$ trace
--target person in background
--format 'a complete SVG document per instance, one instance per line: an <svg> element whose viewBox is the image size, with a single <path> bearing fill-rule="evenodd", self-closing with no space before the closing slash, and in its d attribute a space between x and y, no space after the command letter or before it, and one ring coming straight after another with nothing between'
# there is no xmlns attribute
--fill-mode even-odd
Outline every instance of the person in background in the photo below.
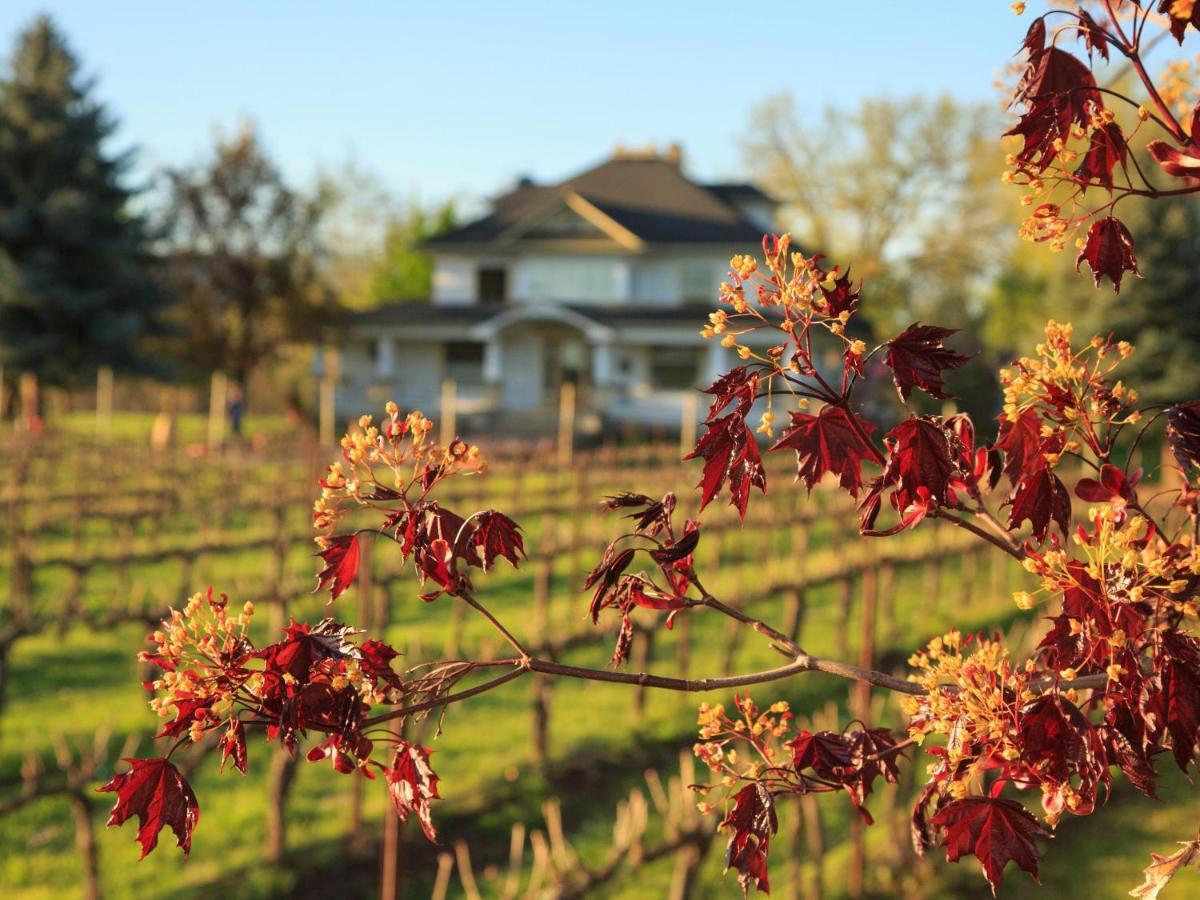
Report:
<svg viewBox="0 0 1200 900"><path fill-rule="evenodd" d="M228 413L232 434L237 437L241 436L242 421L244 416L245 408L243 390L238 386L234 386L230 393L228 408Z"/></svg>

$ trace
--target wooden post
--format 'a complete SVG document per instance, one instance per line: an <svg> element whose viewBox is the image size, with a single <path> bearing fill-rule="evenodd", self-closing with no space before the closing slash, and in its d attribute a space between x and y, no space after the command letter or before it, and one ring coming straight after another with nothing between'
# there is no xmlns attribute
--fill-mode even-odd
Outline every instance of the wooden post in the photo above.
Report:
<svg viewBox="0 0 1200 900"><path fill-rule="evenodd" d="M696 442L698 406L698 394L694 391L689 391L684 394L681 404L680 456L685 456L691 452Z"/></svg>
<svg viewBox="0 0 1200 900"><path fill-rule="evenodd" d="M441 422L440 429L440 441L443 446L448 446L457 437L457 425L456 421L457 407L456 381L448 378L443 381L441 386L440 415Z"/></svg>
<svg viewBox="0 0 1200 900"><path fill-rule="evenodd" d="M403 866L401 855L403 843L401 839L401 825L394 804L388 802L384 814L384 834L381 849L381 867L380 894L381 900L400 900L402 884ZM392 721L391 730L396 737L403 737L404 731L403 720L398 719Z"/></svg>
<svg viewBox="0 0 1200 900"><path fill-rule="evenodd" d="M228 380L224 372L213 372L210 388L209 418L208 425L208 445L210 449L218 447L224 442Z"/></svg>
<svg viewBox="0 0 1200 900"><path fill-rule="evenodd" d="M102 441L107 441L111 434L111 423L113 407L114 377L112 367L102 366L98 369L97 376L96 409L96 437Z"/></svg>
<svg viewBox="0 0 1200 900"><path fill-rule="evenodd" d="M20 430L32 430L38 417L38 380L36 374L29 372L23 372L20 377L19 387L20 405Z"/></svg>
<svg viewBox="0 0 1200 900"><path fill-rule="evenodd" d="M326 448L334 445L336 422L336 385L340 372L340 360L337 349L327 347L324 352L324 370L319 383L319 424L318 435L321 446Z"/></svg>
<svg viewBox="0 0 1200 900"><path fill-rule="evenodd" d="M558 464L561 469L570 466L573 457L576 403L576 386L570 382L565 382L561 389L559 407L558 438Z"/></svg>

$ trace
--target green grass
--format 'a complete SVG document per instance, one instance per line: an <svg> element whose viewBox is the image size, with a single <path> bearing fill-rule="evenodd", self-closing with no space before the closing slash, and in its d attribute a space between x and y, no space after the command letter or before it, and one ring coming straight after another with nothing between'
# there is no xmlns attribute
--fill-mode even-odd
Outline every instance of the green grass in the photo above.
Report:
<svg viewBox="0 0 1200 900"><path fill-rule="evenodd" d="M608 848L615 806L652 766L673 773L679 751L694 742L694 709L702 699L726 703L729 698L651 693L641 722L631 718L631 691L621 686L565 681L555 684L549 765L540 768L531 756L531 685L522 679L447 711L444 732L430 742L444 797L434 810L445 848L466 839L485 893L495 893L489 870L503 872L512 824L542 827L541 802L558 795L571 843L586 862L598 866ZM168 834L157 852L138 864L133 827L99 830L103 882L108 897L370 896L377 890L375 857L356 860L345 849L353 781L326 766L302 763L289 812L291 854L284 868L263 866L265 772L274 747L253 741L250 774L218 773L215 757L204 760L192 779L203 810L190 859L183 863ZM12 656L0 733L0 782L4 798L18 794L22 759L34 752L50 762L53 738L89 743L98 731L111 731L109 759L129 736L140 737L145 756L155 727L134 661L146 628L129 624L99 632L66 621L62 627L19 642ZM1082 872L1095 897L1120 896L1137 882L1151 851L1166 852L1196 831L1196 792L1184 779L1165 780L1159 805L1120 791L1094 819L1064 822L1043 863L1045 897L1077 896ZM711 589L720 596L753 596L802 569L814 574L872 548L823 519L810 529L808 558L796 559L781 504L774 527L767 526L760 500L743 531L723 536L720 567L709 564L715 538L702 540L700 564ZM895 587L893 622L880 624L885 664L901 663L908 650L951 623L965 629L992 629L1023 620L1006 595L1023 577L1014 567L1000 581L978 571L976 588L964 595L952 555L938 597L928 596L920 567L900 567ZM6 898L58 898L78 892L80 865L66 799L42 799L0 820L0 881ZM270 532L271 520L258 508L237 508L214 524L210 504L229 493L270 484L270 468L253 462L236 470L196 467L186 483L196 499L165 520L140 522L122 541L131 549L186 543L223 528L245 541ZM905 803L880 793L871 803L881 822L869 832L869 885L884 895L983 896L986 888L975 867L914 862L899 850L907 835ZM420 602L414 581L396 584L386 637L413 659L438 657L456 626L451 601ZM550 632L564 635L583 627L587 599L577 584L619 524L587 514L580 524L595 550L556 560ZM121 570L114 566L90 574L83 596L86 609L129 601L121 592L140 591L148 598L177 601L184 573L174 561ZM239 599L261 588L267 551L238 549L198 562L189 582L197 589L212 584ZM515 573L504 570L477 579L478 594L506 621L521 631L528 622L532 565ZM813 674L754 690L759 700L788 699L801 716L846 701L847 683ZM829 654L839 641L839 588L830 584L811 590L801 642L812 652ZM830 848L822 864L826 896L840 896L847 862L848 804L830 796L822 801ZM731 636L727 621L710 613L692 612L691 673L716 674ZM38 546L41 555L61 554L80 544L86 553L112 548L112 529L99 520L83 522L82 539L53 509L46 511L55 528ZM670 882L673 862L665 859L612 882L597 897L662 898ZM788 809L772 861L773 886L782 897L797 877L808 885L813 865L797 852ZM308 548L298 543L284 560L296 594L292 609L297 617L328 615L321 599L306 594L314 568ZM427 896L438 853L408 829L406 895ZM35 573L35 603L56 610L70 581L67 569L50 566ZM742 634L736 661L738 671L771 667L779 658L754 634ZM952 535L927 526L886 546L910 556L938 549ZM735 896L736 882L722 877L720 846L706 858L699 896ZM662 490L656 474L636 469L620 476L621 483L590 483L589 497L620 488ZM464 647L504 652L483 620L466 618L458 638ZM366 784L363 796L367 836L379 835L386 799L379 782ZM565 661L603 667L611 650L608 637L570 653ZM576 524L523 516L532 550L549 530L568 535ZM654 669L673 674L677 634L659 630ZM495 506L510 508L515 485L500 471L487 483ZM748 610L769 622L782 619L783 599L768 596ZM1028 897L1031 883L1013 868L1001 894ZM351 591L332 612L347 621L358 619L357 599ZM524 480L525 491L553 489L552 475ZM397 566L383 547L374 562L380 577ZM307 509L299 503L287 526L303 532ZM859 632L856 612L845 628L851 655ZM96 796L94 820L101 825L110 797ZM116 472L122 483L142 483L132 473ZM681 497L693 474L678 477ZM880 720L899 720L891 705ZM7 555L0 584L8 584Z"/></svg>

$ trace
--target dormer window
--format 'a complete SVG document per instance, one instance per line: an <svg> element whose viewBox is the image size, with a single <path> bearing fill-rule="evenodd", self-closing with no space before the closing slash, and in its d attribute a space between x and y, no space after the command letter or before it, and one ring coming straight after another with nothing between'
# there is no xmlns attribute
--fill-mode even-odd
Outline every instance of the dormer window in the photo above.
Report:
<svg viewBox="0 0 1200 900"><path fill-rule="evenodd" d="M503 303L507 298L507 276L506 269L502 267L480 267L477 272L477 293L480 304L496 304Z"/></svg>

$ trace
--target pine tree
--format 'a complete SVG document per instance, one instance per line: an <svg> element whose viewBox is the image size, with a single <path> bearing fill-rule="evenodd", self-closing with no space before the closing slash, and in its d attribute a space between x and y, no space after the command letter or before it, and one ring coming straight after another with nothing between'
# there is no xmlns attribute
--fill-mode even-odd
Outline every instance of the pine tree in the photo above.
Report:
<svg viewBox="0 0 1200 900"><path fill-rule="evenodd" d="M0 79L0 360L6 368L34 371L45 381L66 385L89 381L101 365L122 371L149 373L157 370L141 352L145 338L159 329L157 315L168 299L153 275L144 222L130 212L131 192L122 184L131 156L108 154L103 147L115 124L91 94L92 82L81 75L80 64L51 20L41 16L19 37L7 77Z"/></svg>

